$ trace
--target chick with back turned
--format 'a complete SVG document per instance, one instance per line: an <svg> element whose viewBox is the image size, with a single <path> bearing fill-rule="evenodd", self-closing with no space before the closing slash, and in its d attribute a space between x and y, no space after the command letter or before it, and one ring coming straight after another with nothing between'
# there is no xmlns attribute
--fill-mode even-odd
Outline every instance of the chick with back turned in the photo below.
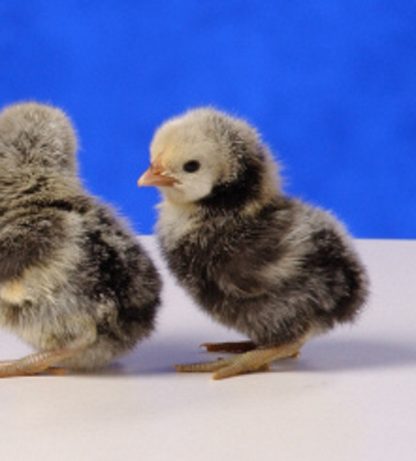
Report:
<svg viewBox="0 0 416 461"><path fill-rule="evenodd" d="M161 286L157 270L126 224L121 221L113 211L85 191L77 175L75 133L69 120L61 110L36 103L23 103L8 107L0 113L0 326L11 330L39 351L16 361L0 362L0 377L35 374L52 371L58 366L73 369L94 369L105 366L116 357L133 348L138 341L148 336L153 329Z"/></svg>
<svg viewBox="0 0 416 461"><path fill-rule="evenodd" d="M276 163L255 129L244 121L211 108L199 108L167 121L156 132L151 144L151 167L139 178L139 186L153 185L159 187L162 193L157 231L161 249L171 271L204 311L219 322L247 336L250 340L237 343L204 344L208 351L240 352L240 354L212 362L178 365L177 371L214 371L214 378L219 379L247 372L266 369L275 360L295 356L308 339L341 323L353 321L366 300L368 287L366 271L344 227L329 213L284 195L281 189Z"/></svg>

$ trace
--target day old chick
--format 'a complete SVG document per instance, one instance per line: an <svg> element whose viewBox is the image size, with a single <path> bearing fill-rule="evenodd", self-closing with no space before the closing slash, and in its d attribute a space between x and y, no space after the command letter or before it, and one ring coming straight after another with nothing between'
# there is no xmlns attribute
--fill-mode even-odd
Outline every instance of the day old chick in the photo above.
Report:
<svg viewBox="0 0 416 461"><path fill-rule="evenodd" d="M202 308L217 321L246 335L251 341L239 343L206 344L208 351L245 352L232 358L212 362L177 366L177 371L216 371L214 378L219 379L250 371L268 368L269 363L277 359L296 356L304 343L314 335L327 331L337 324L354 321L367 296L367 279L366 272L344 228L331 214L284 195L281 190L276 166L268 149L262 142L256 130L244 121L210 108L200 108L169 120L158 129L151 144L151 167L139 178L139 185L154 185L159 187L163 196L157 230L161 247L170 269Z"/></svg>
<svg viewBox="0 0 416 461"><path fill-rule="evenodd" d="M11 105L0 113L0 326L12 331L39 351L19 360L0 363L0 377L33 374L55 370L56 365L74 369L93 369L104 366L117 356L133 348L139 340L149 335L153 329L161 286L158 272L129 229L111 210L86 192L77 176L76 152L76 136L69 120L61 110L36 103Z"/></svg>

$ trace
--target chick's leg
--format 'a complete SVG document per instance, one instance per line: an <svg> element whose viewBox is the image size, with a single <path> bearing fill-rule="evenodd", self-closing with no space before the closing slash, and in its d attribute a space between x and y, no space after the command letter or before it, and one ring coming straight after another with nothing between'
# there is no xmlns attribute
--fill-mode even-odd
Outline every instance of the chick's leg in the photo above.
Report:
<svg viewBox="0 0 416 461"><path fill-rule="evenodd" d="M241 374L263 370L267 370L270 363L276 360L293 357L297 356L304 341L300 341L278 347L260 348L225 359L220 359L216 361L179 365L176 366L176 370L180 372L209 372L214 371L213 378L218 380L234 376Z"/></svg>
<svg viewBox="0 0 416 461"><path fill-rule="evenodd" d="M211 343L204 343L199 347L204 347L207 352L219 352L236 353L240 353L250 351L256 349L257 347L255 343L251 341L242 341L240 342L233 342Z"/></svg>
<svg viewBox="0 0 416 461"><path fill-rule="evenodd" d="M34 375L46 372L55 375L63 374L63 369L56 367L63 361L72 358L83 351L91 344L90 340L83 340L65 348L53 350L31 354L17 360L0 362L0 378L9 377L29 375Z"/></svg>

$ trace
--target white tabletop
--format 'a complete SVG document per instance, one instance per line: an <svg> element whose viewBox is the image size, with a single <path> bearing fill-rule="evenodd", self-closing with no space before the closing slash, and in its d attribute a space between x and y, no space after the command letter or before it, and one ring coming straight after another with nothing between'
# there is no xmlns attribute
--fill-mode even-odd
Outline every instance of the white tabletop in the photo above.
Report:
<svg viewBox="0 0 416 461"><path fill-rule="evenodd" d="M171 365L177 362L201 360L213 355L200 352L198 345L203 342L239 339L238 335L211 322L171 280L165 270L164 302L159 316L158 327L153 336L108 371L97 375L11 378L0 380L0 460L72 460L76 461L137 460L214 460L351 461L416 460L416 241L367 241L356 242L370 271L373 292L370 304L358 323L352 327L340 328L307 344L299 360L283 362L271 372L241 376L222 381L212 381L209 374L175 374ZM1 330L0 335L0 359L18 358L31 350L18 339ZM147 237L141 239L159 261L153 239Z"/></svg>

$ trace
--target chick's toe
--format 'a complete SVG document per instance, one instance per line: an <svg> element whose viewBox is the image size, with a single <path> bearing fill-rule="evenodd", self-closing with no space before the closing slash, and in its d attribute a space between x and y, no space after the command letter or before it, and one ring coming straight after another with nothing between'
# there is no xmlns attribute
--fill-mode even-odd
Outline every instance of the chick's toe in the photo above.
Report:
<svg viewBox="0 0 416 461"><path fill-rule="evenodd" d="M239 342L232 342L210 343L204 343L199 346L205 348L207 352L216 352L237 353L246 352L254 349L257 347L255 343L251 341L243 341Z"/></svg>

